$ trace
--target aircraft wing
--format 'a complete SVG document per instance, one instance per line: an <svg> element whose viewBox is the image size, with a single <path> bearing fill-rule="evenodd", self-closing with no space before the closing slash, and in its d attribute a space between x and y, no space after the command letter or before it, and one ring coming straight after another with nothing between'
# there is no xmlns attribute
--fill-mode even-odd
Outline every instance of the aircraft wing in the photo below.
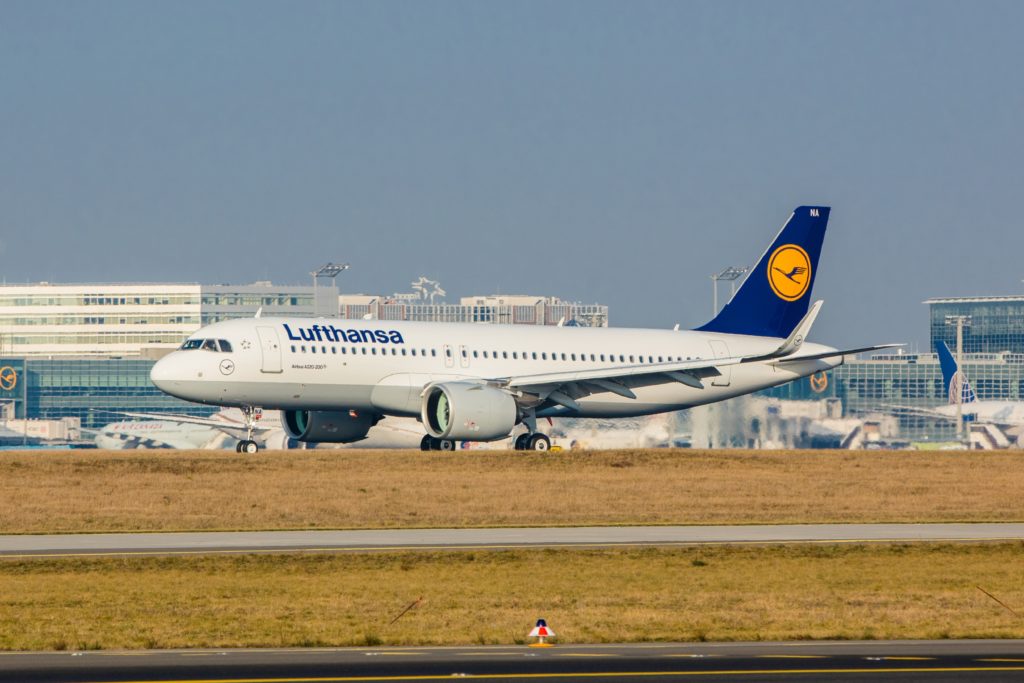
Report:
<svg viewBox="0 0 1024 683"><path fill-rule="evenodd" d="M721 376L719 368L743 363L768 361L776 363L804 362L899 346L901 344L888 344L807 355L795 355L802 343L786 340L775 353L673 362L632 365L576 371L546 373L493 379L490 383L535 395L534 402L538 405L548 402L574 410L580 409L576 400L597 393L608 392L630 399L637 398L632 388L672 382L678 382L697 389L704 389L704 378Z"/></svg>
<svg viewBox="0 0 1024 683"><path fill-rule="evenodd" d="M821 359L839 356L852 355L871 351L902 347L905 344L899 343L884 344L858 348L834 351L809 355L791 356L776 359L773 364L782 364L787 363Z"/></svg>
<svg viewBox="0 0 1024 683"><path fill-rule="evenodd" d="M717 367L739 364L743 361L743 357L731 357L729 358L715 358L687 361L627 365L608 368L527 375L496 380L511 388L523 388L531 386L593 380L621 380L627 378L662 374L666 376L666 380L675 379L666 373L677 373L689 375L699 383L699 377L716 376L721 374Z"/></svg>

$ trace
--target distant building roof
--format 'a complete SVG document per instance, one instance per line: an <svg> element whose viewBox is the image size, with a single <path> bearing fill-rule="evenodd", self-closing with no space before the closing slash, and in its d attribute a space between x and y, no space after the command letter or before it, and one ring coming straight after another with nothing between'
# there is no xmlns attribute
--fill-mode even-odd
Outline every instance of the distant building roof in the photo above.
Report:
<svg viewBox="0 0 1024 683"><path fill-rule="evenodd" d="M933 298L926 299L923 303L928 304L966 303L1003 302L1024 302L1024 295L1009 295L1007 296L995 296L963 297Z"/></svg>

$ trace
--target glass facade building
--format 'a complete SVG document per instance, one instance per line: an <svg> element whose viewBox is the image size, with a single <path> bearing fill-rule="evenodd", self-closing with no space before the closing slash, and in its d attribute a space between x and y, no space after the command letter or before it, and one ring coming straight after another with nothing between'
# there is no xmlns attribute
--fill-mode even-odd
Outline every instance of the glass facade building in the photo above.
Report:
<svg viewBox="0 0 1024 683"><path fill-rule="evenodd" d="M172 413L201 416L210 415L216 409L183 401L164 394L150 383L149 373L154 361L143 359L34 359L8 358L0 360L0 402L13 403L15 416L39 419L57 419L65 417L79 417L83 428L95 428L125 419L121 412Z"/></svg>
<svg viewBox="0 0 1024 683"><path fill-rule="evenodd" d="M842 400L845 416L857 416L875 413L895 414L899 417L901 433L904 437L914 439L949 440L955 438L956 426L953 421L936 419L899 408L928 409L948 403L941 372L936 354L906 354L902 355L880 355L867 359L848 360L845 364L814 379L806 378L762 392L763 395L792 400L813 400L836 397ZM980 400L1024 400L1024 355L1012 353L965 355L963 368Z"/></svg>
<svg viewBox="0 0 1024 683"><path fill-rule="evenodd" d="M963 352L967 354L1010 352L1024 355L1024 296L1003 296L999 297L935 298L924 301L930 308L930 350L934 350L937 341L943 341L956 354L956 325L946 323L949 316L966 316L970 323L963 328Z"/></svg>

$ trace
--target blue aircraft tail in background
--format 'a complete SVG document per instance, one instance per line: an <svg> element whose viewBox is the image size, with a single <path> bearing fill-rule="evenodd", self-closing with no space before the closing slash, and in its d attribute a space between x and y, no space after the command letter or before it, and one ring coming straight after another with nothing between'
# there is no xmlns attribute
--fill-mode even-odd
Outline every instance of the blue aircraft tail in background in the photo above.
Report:
<svg viewBox="0 0 1024 683"><path fill-rule="evenodd" d="M957 391L960 391L961 403L965 404L977 401L975 392L947 346L944 341L938 341L935 346L939 360L949 405L957 404Z"/></svg>
<svg viewBox="0 0 1024 683"><path fill-rule="evenodd" d="M786 338L808 312L812 288L830 212L830 207L816 206L801 206L796 209L730 302L708 323L696 329L701 331Z"/></svg>

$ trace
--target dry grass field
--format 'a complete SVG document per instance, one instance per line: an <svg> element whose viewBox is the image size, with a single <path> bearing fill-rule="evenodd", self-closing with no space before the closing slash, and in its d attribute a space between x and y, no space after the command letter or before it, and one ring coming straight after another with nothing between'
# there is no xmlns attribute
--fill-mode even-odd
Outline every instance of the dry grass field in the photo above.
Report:
<svg viewBox="0 0 1024 683"><path fill-rule="evenodd" d="M1011 544L965 546L930 545L636 549L425 553L187 557L0 561L0 649L56 649L521 643L537 617L546 617L563 642L597 642L792 639L1024 637L1024 622L978 590L979 585L1019 612L1024 610L1024 546ZM421 604L392 625L393 618L418 597Z"/></svg>
<svg viewBox="0 0 1024 683"><path fill-rule="evenodd" d="M441 453L339 450L269 452L247 457L225 452L196 451L0 453L0 533L87 531L507 526L617 524L1004 521L1024 521L1024 452L916 452L628 450L534 454L492 451Z"/></svg>

